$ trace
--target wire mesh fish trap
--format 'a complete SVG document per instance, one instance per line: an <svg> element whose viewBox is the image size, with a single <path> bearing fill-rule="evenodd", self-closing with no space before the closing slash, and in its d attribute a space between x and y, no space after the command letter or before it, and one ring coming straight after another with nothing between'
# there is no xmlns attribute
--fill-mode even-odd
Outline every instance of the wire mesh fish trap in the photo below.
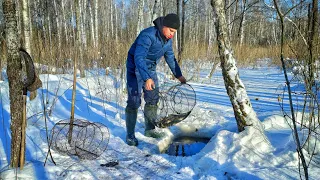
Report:
<svg viewBox="0 0 320 180"><path fill-rule="evenodd" d="M178 123L184 120L191 113L193 109L196 104L196 94L194 90L191 85L187 84L178 84L173 86L172 86L168 89L166 89L162 90L159 94L159 100L156 118L155 123L156 126L162 128L168 127Z"/></svg>
<svg viewBox="0 0 320 180"><path fill-rule="evenodd" d="M86 120L77 119L71 124L69 119L67 120L62 120L55 124L51 131L50 148L59 152L63 154L72 155L78 156L80 159L93 160L99 157L107 148L110 136L109 131L107 127L100 123L93 123Z"/></svg>

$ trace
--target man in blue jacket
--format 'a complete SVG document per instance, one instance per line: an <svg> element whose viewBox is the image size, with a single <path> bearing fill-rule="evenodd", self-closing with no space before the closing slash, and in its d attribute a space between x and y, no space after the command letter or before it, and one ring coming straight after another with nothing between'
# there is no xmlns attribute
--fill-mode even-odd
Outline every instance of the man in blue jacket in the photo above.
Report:
<svg viewBox="0 0 320 180"><path fill-rule="evenodd" d="M126 124L127 132L126 141L129 146L138 146L138 141L135 136L135 128L138 109L141 103L142 89L144 93L144 99L146 103L144 108L145 128L145 136L154 137L159 137L159 133L155 129L154 122L157 110L157 104L159 100L159 92L158 81L156 71L156 66L163 55L165 59L175 77L182 83L186 83L186 79L182 75L181 70L175 58L172 46L172 39L180 24L179 16L175 14L169 14L164 17L160 17L153 21L154 26L142 30L129 50L126 64L127 72L127 86L128 96L127 105L125 110L126 116Z"/></svg>

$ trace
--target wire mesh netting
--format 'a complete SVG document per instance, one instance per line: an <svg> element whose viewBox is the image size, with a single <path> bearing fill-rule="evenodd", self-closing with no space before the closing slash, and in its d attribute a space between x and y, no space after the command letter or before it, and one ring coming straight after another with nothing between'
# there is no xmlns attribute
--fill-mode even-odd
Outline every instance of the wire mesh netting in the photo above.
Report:
<svg viewBox="0 0 320 180"><path fill-rule="evenodd" d="M95 123L87 121L88 120L74 119L74 123L70 123L69 119L65 120L62 120L55 124L51 131L50 148L59 152L63 154L72 155L78 156L80 159L93 160L99 157L107 148L110 136L109 131L107 127L100 123Z"/></svg>
<svg viewBox="0 0 320 180"><path fill-rule="evenodd" d="M160 96L157 111L155 115L156 118L154 123L158 127L163 128L171 126L180 122L187 118L190 113L191 113L193 109L196 104L196 94L194 90L191 85L187 84L178 84L168 87L167 85L166 87L161 89L159 95Z"/></svg>

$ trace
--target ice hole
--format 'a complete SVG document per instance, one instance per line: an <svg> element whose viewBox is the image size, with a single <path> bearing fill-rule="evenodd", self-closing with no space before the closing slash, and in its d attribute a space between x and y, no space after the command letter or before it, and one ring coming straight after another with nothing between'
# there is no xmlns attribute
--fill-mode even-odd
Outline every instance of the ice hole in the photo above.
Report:
<svg viewBox="0 0 320 180"><path fill-rule="evenodd" d="M191 137L185 136L181 136L183 137L178 137L173 140L173 141L163 153L174 156L191 156L196 154L202 150L209 141L211 139L207 138Z"/></svg>

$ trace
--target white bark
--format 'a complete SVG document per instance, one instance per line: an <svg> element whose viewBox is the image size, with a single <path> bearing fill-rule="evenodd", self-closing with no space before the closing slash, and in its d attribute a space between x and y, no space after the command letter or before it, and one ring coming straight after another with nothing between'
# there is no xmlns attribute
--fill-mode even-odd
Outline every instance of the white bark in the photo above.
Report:
<svg viewBox="0 0 320 180"><path fill-rule="evenodd" d="M95 17L93 16L92 9L92 0L89 4L89 8L90 22L91 38L91 42L94 48L95 47L96 47L95 32L95 26L94 19Z"/></svg>
<svg viewBox="0 0 320 180"><path fill-rule="evenodd" d="M209 54L211 54L213 50L214 34L215 33L214 30L214 19L212 13L209 12L209 20L208 27L209 25L208 30L209 31L208 34L209 38L208 39L208 43L207 56L208 58Z"/></svg>
<svg viewBox="0 0 320 180"><path fill-rule="evenodd" d="M99 4L99 0L95 0L95 13L94 15L95 21L94 25L95 23L95 34L94 32L95 38L94 37L95 42L95 47L100 47L98 46L99 42L99 27L98 20Z"/></svg>
<svg viewBox="0 0 320 180"><path fill-rule="evenodd" d="M118 41L118 32L117 34L118 30L117 28L118 26L118 14L117 16L118 11L117 13L116 3L114 3L114 7L115 21L115 41L117 45ZM117 52L118 54L118 51Z"/></svg>
<svg viewBox="0 0 320 180"><path fill-rule="evenodd" d="M24 38L24 46L26 50L30 55L31 53L31 48L30 41L31 37L30 32L30 26L29 21L30 23L29 16L28 0L23 0L21 1L22 9L23 30Z"/></svg>
<svg viewBox="0 0 320 180"><path fill-rule="evenodd" d="M51 13L47 12L47 20L48 28L49 42L49 47L52 47L52 37L51 22L50 14ZM53 58L53 51L50 51L50 58ZM43 27L45 28L44 25ZM45 30L44 32L46 32Z"/></svg>
<svg viewBox="0 0 320 180"><path fill-rule="evenodd" d="M165 0L160 0L159 7L160 13L159 11L160 16L164 16L164 13L163 8L164 2L163 1Z"/></svg>
<svg viewBox="0 0 320 180"><path fill-rule="evenodd" d="M62 6L61 4L62 10L63 21L64 33L67 46L69 43L69 39L67 25L66 15L65 11L65 7L66 3L65 0L61 0L61 2ZM72 13L72 8L71 11Z"/></svg>
<svg viewBox="0 0 320 180"><path fill-rule="evenodd" d="M87 40L85 28L86 16L86 9L84 5L85 4L85 0L79 0L79 6L80 14L80 18L81 34L81 42L83 43L81 43L84 47L84 49L87 49Z"/></svg>
<svg viewBox="0 0 320 180"><path fill-rule="evenodd" d="M59 55L58 56L58 61L62 60L60 59L61 57L61 28L59 14L58 12L56 0L53 1L54 5L55 13L55 18L57 29L58 46Z"/></svg>
<svg viewBox="0 0 320 180"><path fill-rule="evenodd" d="M236 65L236 61L234 57L229 38L227 34L228 30L227 26L227 22L225 18L225 13L223 7L223 0L212 0L211 3L217 15L216 28L217 34L217 38L219 45L219 52L221 64L222 71L226 89L229 97L232 104L239 131L243 131L246 126L251 126L258 130L264 137L264 130L255 112L252 107L251 103L246 91L245 87L240 78L238 69Z"/></svg>
<svg viewBox="0 0 320 180"><path fill-rule="evenodd" d="M79 48L79 56L74 59L74 62L76 62L76 59L79 58L79 61L80 77L85 77L83 62L83 45L81 40L82 38L82 17L81 19L82 11L82 3L81 5L82 0L76 1L78 0L74 0L75 4L74 3L76 14L76 30L77 28L75 39L76 37L76 48ZM77 73L75 68L75 72L73 73ZM74 66L76 66L75 64Z"/></svg>
<svg viewBox="0 0 320 180"><path fill-rule="evenodd" d="M159 7L158 2L160 1L156 0L154 2L154 4L152 14L151 19L150 23L151 21L151 25L153 25L153 21L157 18L157 15L158 5Z"/></svg>
<svg viewBox="0 0 320 180"><path fill-rule="evenodd" d="M143 12L144 4L144 0L138 0L138 17L137 30L136 34L138 35L143 28L143 23L144 25L143 18Z"/></svg>
<svg viewBox="0 0 320 180"><path fill-rule="evenodd" d="M242 22L240 28L241 28L240 31L240 45L244 44L243 43L244 37L244 28L246 20L246 4L247 0L242 0L243 9Z"/></svg>
<svg viewBox="0 0 320 180"><path fill-rule="evenodd" d="M111 2L110 7L110 20L111 34L111 38L115 37L114 36L114 29L113 14L113 0L111 0L110 4Z"/></svg>

